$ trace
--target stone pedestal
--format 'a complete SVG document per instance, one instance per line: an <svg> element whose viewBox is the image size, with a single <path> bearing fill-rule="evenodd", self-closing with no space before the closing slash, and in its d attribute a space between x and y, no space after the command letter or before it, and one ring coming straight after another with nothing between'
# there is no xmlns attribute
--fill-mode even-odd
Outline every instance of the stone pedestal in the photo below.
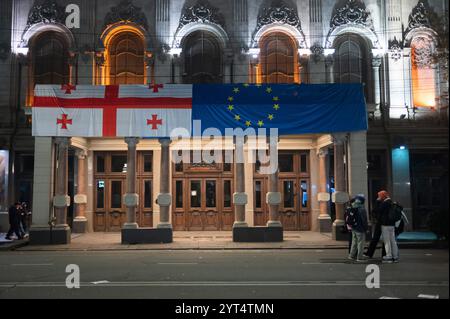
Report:
<svg viewBox="0 0 450 319"><path fill-rule="evenodd" d="M54 227L31 227L29 234L29 241L30 245L61 245L70 244L71 240L71 231L69 226L58 226Z"/></svg>

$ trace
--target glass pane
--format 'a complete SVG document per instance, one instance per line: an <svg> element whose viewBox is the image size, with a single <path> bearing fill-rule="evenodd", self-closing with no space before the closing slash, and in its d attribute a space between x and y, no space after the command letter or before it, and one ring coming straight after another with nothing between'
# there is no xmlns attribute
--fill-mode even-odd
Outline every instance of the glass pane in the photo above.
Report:
<svg viewBox="0 0 450 319"><path fill-rule="evenodd" d="M223 170L227 172L230 172L231 170L231 164L229 163L224 163L223 166Z"/></svg>
<svg viewBox="0 0 450 319"><path fill-rule="evenodd" d="M125 155L112 155L111 158L111 171L114 172L126 172L127 162L127 156Z"/></svg>
<svg viewBox="0 0 450 319"><path fill-rule="evenodd" d="M261 187L261 183L260 181L256 181L255 184L255 207L257 208L261 208L261 198L262 192Z"/></svg>
<svg viewBox="0 0 450 319"><path fill-rule="evenodd" d="M183 182L181 181L176 181L176 194L175 196L176 208L183 208Z"/></svg>
<svg viewBox="0 0 450 319"><path fill-rule="evenodd" d="M105 194L104 196L105 185L105 181L103 180L98 180L97 183L97 188L96 192L97 196L96 203L97 201L97 208L104 208L104 202Z"/></svg>
<svg viewBox="0 0 450 319"><path fill-rule="evenodd" d="M284 207L294 207L294 196L295 192L294 187L294 182L292 181L284 181L283 184L283 191Z"/></svg>
<svg viewBox="0 0 450 319"><path fill-rule="evenodd" d="M175 164L175 171L178 172L183 172L183 161L179 161L181 162ZM182 156L182 152L180 149L178 152L178 156L180 157Z"/></svg>
<svg viewBox="0 0 450 319"><path fill-rule="evenodd" d="M120 181L112 181L111 184L111 208L121 208L122 194L122 182Z"/></svg>
<svg viewBox="0 0 450 319"><path fill-rule="evenodd" d="M199 181L191 181L191 185L190 189L191 195L190 193L191 201L191 207L201 207L201 182Z"/></svg>
<svg viewBox="0 0 450 319"><path fill-rule="evenodd" d="M307 171L307 156L306 154L302 154L300 158L300 170L302 173L306 173Z"/></svg>
<svg viewBox="0 0 450 319"><path fill-rule="evenodd" d="M144 207L147 208L151 208L152 206L152 181L145 181L144 184Z"/></svg>
<svg viewBox="0 0 450 319"><path fill-rule="evenodd" d="M302 196L302 207L306 208L307 206L308 208L308 186L307 181L302 180L301 182Z"/></svg>
<svg viewBox="0 0 450 319"><path fill-rule="evenodd" d="M279 168L280 172L293 172L293 155L291 154L280 154L279 157Z"/></svg>
<svg viewBox="0 0 450 319"><path fill-rule="evenodd" d="M216 181L210 180L208 181L207 179L206 184L206 207L216 207Z"/></svg>
<svg viewBox="0 0 450 319"><path fill-rule="evenodd" d="M143 156L144 160L144 172L152 172L152 155L148 154Z"/></svg>
<svg viewBox="0 0 450 319"><path fill-rule="evenodd" d="M229 180L225 180L224 183L224 207L231 207L231 181Z"/></svg>
<svg viewBox="0 0 450 319"><path fill-rule="evenodd" d="M100 173L106 172L105 171L105 158L103 154L97 154L96 167L96 171Z"/></svg>

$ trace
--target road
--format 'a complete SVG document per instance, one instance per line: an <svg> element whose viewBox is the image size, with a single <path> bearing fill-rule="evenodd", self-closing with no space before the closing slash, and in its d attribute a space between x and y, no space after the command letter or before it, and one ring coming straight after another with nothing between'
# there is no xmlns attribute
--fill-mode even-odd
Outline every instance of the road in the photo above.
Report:
<svg viewBox="0 0 450 319"><path fill-rule="evenodd" d="M174 298L205 299L277 298L289 299L296 298L431 298L435 296L448 299L449 255L447 250L415 249L405 249L401 251L401 262L397 264L381 264L376 260L369 263L380 267L380 288L367 289L366 284L367 264L356 264L346 260L346 251L338 249L323 250L234 250L124 251L12 252L0 252L0 299L15 298ZM66 267L70 264L76 264L80 270L80 288L67 289L66 284Z"/></svg>

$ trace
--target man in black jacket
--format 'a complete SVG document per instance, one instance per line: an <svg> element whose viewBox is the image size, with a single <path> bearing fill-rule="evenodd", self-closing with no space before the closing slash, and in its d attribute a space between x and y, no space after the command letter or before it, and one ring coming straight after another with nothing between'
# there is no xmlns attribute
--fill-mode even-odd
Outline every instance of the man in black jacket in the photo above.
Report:
<svg viewBox="0 0 450 319"><path fill-rule="evenodd" d="M10 229L9 230L5 238L6 239L11 240L10 236L14 233L15 233L19 240L24 238L20 232L19 226L20 218L19 213L20 207L20 203L15 203L14 205L10 207L8 212L9 216Z"/></svg>

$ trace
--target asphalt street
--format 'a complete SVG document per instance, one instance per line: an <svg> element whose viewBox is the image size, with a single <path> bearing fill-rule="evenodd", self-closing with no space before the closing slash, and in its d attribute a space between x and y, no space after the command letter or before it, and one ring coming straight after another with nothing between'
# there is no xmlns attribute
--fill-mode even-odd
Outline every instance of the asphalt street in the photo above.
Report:
<svg viewBox="0 0 450 319"><path fill-rule="evenodd" d="M379 260L372 260L365 264L356 264L346 259L346 251L341 249L316 250L312 249L297 250L206 250L152 251L146 250L112 251L24 252L14 251L0 252L0 299L15 298L185 298L193 299L228 298L239 299L252 298L280 298L287 299L310 298L419 298L449 298L449 250L415 249L405 249L401 251L401 262L397 264L381 264ZM66 277L74 274L72 268L66 272L67 265L78 265L80 272L80 288L66 288ZM366 285L366 277L373 274L374 266L366 267L370 264L379 266L380 287L369 289Z"/></svg>

